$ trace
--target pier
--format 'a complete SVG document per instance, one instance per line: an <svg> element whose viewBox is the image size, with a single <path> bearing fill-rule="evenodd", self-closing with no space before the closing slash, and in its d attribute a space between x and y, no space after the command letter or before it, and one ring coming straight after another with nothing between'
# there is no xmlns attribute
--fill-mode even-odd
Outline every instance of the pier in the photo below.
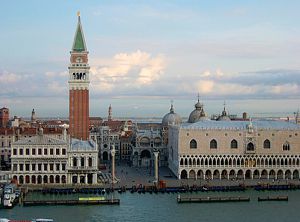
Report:
<svg viewBox="0 0 300 222"><path fill-rule="evenodd" d="M272 197L268 196L266 197L258 197L258 201L288 201L288 196L278 196Z"/></svg>
<svg viewBox="0 0 300 222"><path fill-rule="evenodd" d="M239 197L241 196L235 197L197 197L199 198L191 197L182 197L178 196L177 198L177 202L180 203L205 203L222 202L248 202L250 201L250 197Z"/></svg>
<svg viewBox="0 0 300 222"><path fill-rule="evenodd" d="M23 202L23 206L32 206L51 205L119 205L120 203L120 199L107 199L105 200L24 200Z"/></svg>

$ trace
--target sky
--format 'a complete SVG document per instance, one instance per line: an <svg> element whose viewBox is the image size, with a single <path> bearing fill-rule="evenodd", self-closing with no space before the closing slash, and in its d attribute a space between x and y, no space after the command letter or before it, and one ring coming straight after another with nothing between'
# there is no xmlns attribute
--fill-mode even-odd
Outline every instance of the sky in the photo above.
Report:
<svg viewBox="0 0 300 222"><path fill-rule="evenodd" d="M194 108L198 93L208 115L221 112L226 101L228 113L240 115L245 111L254 116L267 115L284 116L293 114L300 107L300 12L300 0L248 0L191 1L185 0L161 1L125 1L40 1L36 0L18 1L11 0L1 2L0 25L0 105L10 108L11 115L29 117L34 107L38 117L68 117L68 68L71 49L77 25L77 11L81 11L81 20L89 54L90 74L90 115L106 117L109 104L112 104L114 117L161 117L169 111L171 99L174 104L176 112L186 118Z"/></svg>

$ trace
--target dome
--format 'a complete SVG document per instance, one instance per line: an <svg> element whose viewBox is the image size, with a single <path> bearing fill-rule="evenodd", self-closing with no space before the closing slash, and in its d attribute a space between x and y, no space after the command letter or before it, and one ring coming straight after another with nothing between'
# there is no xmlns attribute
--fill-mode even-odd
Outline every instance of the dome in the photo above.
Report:
<svg viewBox="0 0 300 222"><path fill-rule="evenodd" d="M231 120L228 116L224 116L222 115L216 120L219 121L231 121Z"/></svg>
<svg viewBox="0 0 300 222"><path fill-rule="evenodd" d="M177 125L181 124L182 120L180 116L174 112L173 104L172 103L170 110L170 112L165 115L162 120L162 125L164 126L173 125Z"/></svg>
<svg viewBox="0 0 300 222"><path fill-rule="evenodd" d="M207 120L208 118L205 113L204 109L203 108L203 104L200 103L198 98L198 102L195 105L195 109L191 112L188 120L189 123L194 123L201 120Z"/></svg>
<svg viewBox="0 0 300 222"><path fill-rule="evenodd" d="M217 121L231 121L231 120L227 114L227 112L225 108L225 104L224 106L224 110L222 111L222 115L218 117L220 118L217 119Z"/></svg>

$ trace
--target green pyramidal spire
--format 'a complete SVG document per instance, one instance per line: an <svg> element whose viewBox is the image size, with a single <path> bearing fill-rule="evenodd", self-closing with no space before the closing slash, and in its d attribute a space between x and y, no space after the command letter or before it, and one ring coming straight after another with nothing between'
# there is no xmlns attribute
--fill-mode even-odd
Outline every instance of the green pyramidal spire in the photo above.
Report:
<svg viewBox="0 0 300 222"><path fill-rule="evenodd" d="M80 52L85 51L87 51L85 43L85 41L82 29L80 18L80 14L78 12L78 20L77 29L76 31L74 40L73 44L72 51Z"/></svg>

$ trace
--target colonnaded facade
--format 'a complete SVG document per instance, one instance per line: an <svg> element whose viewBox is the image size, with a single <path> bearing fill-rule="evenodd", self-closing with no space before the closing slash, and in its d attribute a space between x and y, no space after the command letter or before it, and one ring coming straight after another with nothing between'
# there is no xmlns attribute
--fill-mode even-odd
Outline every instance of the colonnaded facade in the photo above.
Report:
<svg viewBox="0 0 300 222"><path fill-rule="evenodd" d="M98 152L97 145L93 140L88 141L84 141L76 139L71 139L70 149L68 155L68 169L67 167L69 177L68 178L68 183L77 184L97 184L98 159Z"/></svg>
<svg viewBox="0 0 300 222"><path fill-rule="evenodd" d="M50 137L43 134L43 130L44 129L40 128L37 135L30 138L25 138L13 143L12 148L11 162L12 166L12 173L11 177L20 184L64 184L68 182L67 175L67 171L66 166L67 166L69 143L65 140L61 140Z"/></svg>
<svg viewBox="0 0 300 222"><path fill-rule="evenodd" d="M169 167L176 176L180 179L299 179L300 165L300 125L293 122L268 120L255 120L257 121L245 120L231 121L228 117L225 109L218 121L205 118L203 107L198 101L193 112L191 114L188 122L180 125L169 125L169 141L168 145L169 155Z"/></svg>

